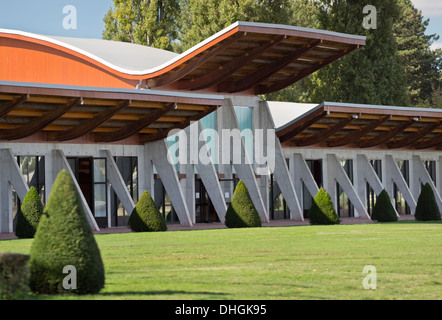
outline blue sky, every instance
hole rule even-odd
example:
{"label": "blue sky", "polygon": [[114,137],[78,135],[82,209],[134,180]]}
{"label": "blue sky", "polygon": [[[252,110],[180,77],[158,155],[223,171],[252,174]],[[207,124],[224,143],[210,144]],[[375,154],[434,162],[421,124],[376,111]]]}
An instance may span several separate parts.
{"label": "blue sky", "polygon": [[[103,17],[108,10],[113,4],[113,0],[4,0],[0,0],[0,28],[13,29],[48,35],[90,38],[101,38],[104,27]],[[422,11],[425,17],[430,19],[430,24],[427,30],[428,35],[436,33],[442,35],[442,1],[438,0],[412,0],[415,6]],[[65,29],[63,26],[63,19],[68,15],[63,13],[63,8],[67,5],[74,5],[77,11],[77,29]],[[442,38],[433,46],[442,48]]]}

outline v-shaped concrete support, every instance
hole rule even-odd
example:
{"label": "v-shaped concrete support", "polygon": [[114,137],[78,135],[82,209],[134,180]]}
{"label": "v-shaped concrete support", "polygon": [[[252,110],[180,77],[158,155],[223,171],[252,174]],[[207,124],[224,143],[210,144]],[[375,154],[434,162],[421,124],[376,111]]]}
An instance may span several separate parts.
{"label": "v-shaped concrete support", "polygon": [[2,149],[0,152],[0,232],[4,232],[9,233],[13,232],[12,200],[12,186],[22,202],[29,189],[11,150],[9,149]]}

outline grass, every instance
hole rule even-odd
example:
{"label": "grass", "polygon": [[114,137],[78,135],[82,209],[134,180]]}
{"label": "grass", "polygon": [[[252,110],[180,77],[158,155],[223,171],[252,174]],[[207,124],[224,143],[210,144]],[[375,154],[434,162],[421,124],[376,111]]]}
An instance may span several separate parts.
{"label": "grass", "polygon": [[[100,234],[96,236],[106,269],[106,287],[98,295],[82,296],[71,295],[51,296],[37,295],[34,299],[163,299],[195,300],[208,299],[221,300],[238,299],[242,300],[297,299],[441,299],[442,285],[442,222],[427,223],[412,221],[401,221],[396,223],[322,226],[271,227],[248,229],[223,229],[180,231],[151,233]],[[33,240],[0,240],[0,252],[28,253]],[[377,274],[377,290],[364,290],[362,284],[365,275],[361,272],[366,265],[375,265]]]}

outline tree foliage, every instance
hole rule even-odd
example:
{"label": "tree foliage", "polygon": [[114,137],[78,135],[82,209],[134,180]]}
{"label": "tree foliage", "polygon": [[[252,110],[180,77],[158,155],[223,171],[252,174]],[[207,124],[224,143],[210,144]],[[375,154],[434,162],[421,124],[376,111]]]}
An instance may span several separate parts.
{"label": "tree foliage", "polygon": [[424,221],[441,220],[441,214],[435,198],[433,190],[429,183],[426,183],[422,189],[418,199],[415,214],[415,219],[420,221]]}
{"label": "tree foliage", "polygon": [[441,75],[440,71],[442,66],[441,56],[441,52],[431,50],[431,44],[440,38],[437,34],[426,35],[426,29],[429,23],[429,19],[424,19],[421,12],[414,7],[413,3],[409,0],[398,0],[400,8],[400,17],[394,25],[393,29],[398,48],[398,54],[402,63],[406,80],[408,94],[410,98],[412,106],[435,106],[437,101],[432,94],[440,89],[441,79]]}
{"label": "tree foliage", "polygon": [[178,37],[180,8],[178,0],[114,0],[114,8],[110,8],[104,17],[105,29],[103,32],[103,39],[127,42],[150,46],[162,49],[172,50],[172,42]]}
{"label": "tree foliage", "polygon": [[398,218],[395,210],[391,202],[391,200],[386,190],[383,190],[376,198],[376,202],[374,208],[373,206],[372,219],[381,222],[393,222],[398,220]]}
{"label": "tree foliage", "polygon": [[182,23],[180,35],[180,45],[176,47],[178,51],[184,51],[222,30],[237,21],[260,22],[270,23],[289,24],[292,16],[292,5],[290,0],[186,0],[181,2],[182,16]]}
{"label": "tree foliage", "polygon": [[240,180],[236,187],[232,198],[226,213],[225,220],[225,225],[230,228],[258,227],[261,227],[262,223],[259,215],[256,209],[250,196],[247,188],[242,180]]}
{"label": "tree foliage", "polygon": [[310,224],[315,225],[323,225],[340,224],[340,220],[334,208],[334,206],[330,196],[322,187],[318,192],[315,197],[311,207],[308,212],[308,216],[310,221]]}
{"label": "tree foliage", "polygon": [[37,190],[35,187],[31,187],[25,197],[18,211],[17,223],[16,228],[16,236],[19,238],[33,238],[37,229],[41,216],[43,212],[43,205]]}
{"label": "tree foliage", "polygon": [[104,268],[99,249],[85,214],[80,197],[72,179],[66,171],[62,170],[57,177],[54,183],[32,244],[30,252],[30,268],[31,272],[30,285],[32,291],[38,293],[45,293],[49,294],[66,292],[63,286],[63,279],[67,276],[63,272],[65,266],[75,266],[77,274],[77,289],[73,293],[82,294],[97,293],[103,288],[105,279]]}
{"label": "tree foliage", "polygon": [[145,232],[166,231],[167,227],[166,222],[162,215],[158,209],[149,193],[145,191],[140,198],[132,212],[129,218],[129,226],[132,231],[139,232]]}

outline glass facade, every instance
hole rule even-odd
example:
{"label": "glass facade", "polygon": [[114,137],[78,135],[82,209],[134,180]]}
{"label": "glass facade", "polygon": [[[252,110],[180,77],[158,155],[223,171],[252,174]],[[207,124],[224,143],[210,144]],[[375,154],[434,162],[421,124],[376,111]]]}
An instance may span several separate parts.
{"label": "glass facade", "polygon": [[[135,204],[138,200],[138,157],[116,157],[115,161],[128,191],[132,198]],[[113,226],[127,226],[128,220],[130,213],[125,210],[121,202],[113,190],[111,193],[111,201],[112,223]]]}

